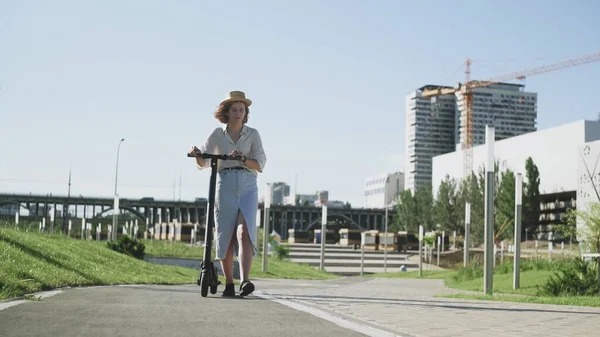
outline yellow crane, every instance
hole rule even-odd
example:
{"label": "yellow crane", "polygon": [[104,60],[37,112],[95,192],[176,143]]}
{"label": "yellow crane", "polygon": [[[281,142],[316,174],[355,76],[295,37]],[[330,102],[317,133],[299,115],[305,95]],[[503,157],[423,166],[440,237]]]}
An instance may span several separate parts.
{"label": "yellow crane", "polygon": [[467,178],[471,174],[473,162],[472,154],[473,138],[473,93],[472,89],[478,88],[513,80],[521,80],[534,75],[593,62],[600,60],[600,53],[596,53],[564,61],[523,71],[514,72],[496,77],[483,81],[471,80],[471,69],[472,59],[466,59],[465,64],[465,83],[459,83],[456,88],[446,88],[448,87],[424,90],[421,96],[428,98],[443,95],[448,95],[458,93],[462,94],[463,98],[463,108],[461,112],[461,124],[464,135],[462,138],[462,146],[464,162],[463,165],[463,178]]}

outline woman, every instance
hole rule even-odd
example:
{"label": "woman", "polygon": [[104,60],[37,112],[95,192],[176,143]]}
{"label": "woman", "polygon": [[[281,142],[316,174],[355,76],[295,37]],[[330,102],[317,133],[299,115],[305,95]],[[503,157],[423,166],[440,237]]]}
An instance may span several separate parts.
{"label": "woman", "polygon": [[[200,153],[219,154],[228,154],[232,156],[242,156],[242,160],[219,160],[217,169],[218,173],[215,200],[215,241],[216,257],[220,262],[227,282],[222,296],[235,296],[235,290],[233,282],[233,260],[234,248],[237,253],[240,269],[240,295],[245,296],[253,292],[255,288],[248,278],[253,258],[257,252],[257,245],[253,240],[256,236],[256,217],[258,209],[258,198],[257,177],[258,173],[263,171],[266,161],[266,157],[259,132],[255,129],[247,126],[249,107],[253,102],[246,98],[244,92],[238,91],[232,91],[227,99],[221,102],[215,113],[215,118],[226,125],[222,128],[216,128],[210,135],[199,149],[194,146],[190,152],[195,155]],[[210,159],[196,158],[198,169],[210,168]]]}

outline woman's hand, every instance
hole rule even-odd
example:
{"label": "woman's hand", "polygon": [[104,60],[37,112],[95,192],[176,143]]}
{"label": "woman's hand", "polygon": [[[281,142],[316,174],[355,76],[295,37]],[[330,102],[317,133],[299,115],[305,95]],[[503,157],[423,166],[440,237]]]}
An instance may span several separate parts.
{"label": "woman's hand", "polygon": [[193,146],[189,153],[191,155],[195,157],[197,157],[202,154],[200,150],[195,146]]}
{"label": "woman's hand", "polygon": [[246,156],[240,151],[236,149],[236,150],[231,151],[229,154],[230,157],[241,157],[243,162],[245,158],[246,160]]}

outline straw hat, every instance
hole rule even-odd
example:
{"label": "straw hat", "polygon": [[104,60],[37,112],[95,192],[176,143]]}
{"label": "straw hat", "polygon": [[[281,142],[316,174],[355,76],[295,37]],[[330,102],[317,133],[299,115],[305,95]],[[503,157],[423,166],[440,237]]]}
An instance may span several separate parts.
{"label": "straw hat", "polygon": [[231,91],[229,94],[228,98],[227,98],[220,103],[220,105],[222,105],[233,102],[243,102],[248,106],[249,106],[253,103],[250,99],[246,98],[245,93],[241,91]]}

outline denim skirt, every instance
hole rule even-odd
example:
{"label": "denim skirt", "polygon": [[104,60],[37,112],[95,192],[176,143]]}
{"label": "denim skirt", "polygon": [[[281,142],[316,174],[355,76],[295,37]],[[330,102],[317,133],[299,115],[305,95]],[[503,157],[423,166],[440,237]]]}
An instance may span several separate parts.
{"label": "denim skirt", "polygon": [[219,171],[217,179],[215,201],[215,235],[214,240],[216,252],[216,258],[221,260],[225,258],[228,247],[233,239],[234,247],[234,256],[238,255],[239,244],[237,240],[238,216],[238,212],[241,212],[247,225],[247,232],[249,236],[253,251],[253,256],[257,255],[257,243],[253,241],[256,236],[257,227],[256,221],[258,209],[258,194],[257,177],[252,172],[245,170],[228,170],[224,169]]}

